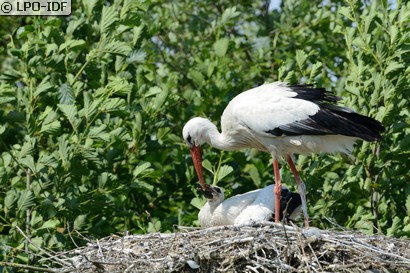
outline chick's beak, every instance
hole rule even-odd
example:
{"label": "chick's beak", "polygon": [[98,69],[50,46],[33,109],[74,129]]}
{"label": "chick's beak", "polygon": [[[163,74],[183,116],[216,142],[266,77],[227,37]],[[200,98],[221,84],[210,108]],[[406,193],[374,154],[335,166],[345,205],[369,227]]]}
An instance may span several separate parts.
{"label": "chick's beak", "polygon": [[213,199],[214,197],[215,194],[216,196],[216,192],[214,188],[208,185],[206,185],[206,189],[203,192],[203,193],[205,197],[205,198],[209,199]]}
{"label": "chick's beak", "polygon": [[207,185],[206,184],[203,175],[202,159],[201,158],[200,145],[196,146],[192,146],[190,149],[190,153],[192,157],[194,165],[199,181],[200,184],[203,190],[205,190]]}

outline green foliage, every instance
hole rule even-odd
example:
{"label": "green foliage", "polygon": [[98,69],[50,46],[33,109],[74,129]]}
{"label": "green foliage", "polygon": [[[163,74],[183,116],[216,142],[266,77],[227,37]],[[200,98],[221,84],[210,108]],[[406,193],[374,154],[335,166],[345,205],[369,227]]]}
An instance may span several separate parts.
{"label": "green foliage", "polygon": [[[117,0],[111,2],[76,1],[71,17],[31,17],[19,28],[19,21],[7,21],[18,27],[6,34],[0,53],[2,64],[0,71],[0,243],[13,248],[0,248],[1,259],[25,263],[36,259],[25,253],[24,238],[16,230],[17,225],[40,246],[58,250],[69,249],[84,242],[79,234],[97,238],[127,230],[136,233],[159,231],[172,231],[172,224],[192,225],[196,223],[197,208],[204,202],[196,192],[197,181],[188,150],[182,141],[181,130],[186,121],[193,116],[206,116],[218,123],[223,110],[231,98],[243,91],[267,81],[281,80],[293,83],[313,83],[333,90],[344,99],[341,103],[382,122],[386,128],[385,138],[377,143],[358,142],[353,159],[332,155],[298,156],[297,166],[307,184],[309,212],[313,219],[312,224],[321,228],[334,227],[333,223],[371,233],[375,231],[394,236],[410,236],[410,193],[408,165],[409,152],[410,20],[410,3],[397,2],[394,7],[388,7],[385,1],[375,1],[365,4],[358,1],[283,1],[280,10],[269,10],[265,2],[221,1],[211,4],[199,1],[147,1]],[[228,189],[227,194],[237,194],[273,183],[273,173],[269,155],[252,151],[222,153],[204,144],[203,149],[207,181]],[[288,186],[294,187],[293,178],[288,168],[283,168],[283,179]]]}

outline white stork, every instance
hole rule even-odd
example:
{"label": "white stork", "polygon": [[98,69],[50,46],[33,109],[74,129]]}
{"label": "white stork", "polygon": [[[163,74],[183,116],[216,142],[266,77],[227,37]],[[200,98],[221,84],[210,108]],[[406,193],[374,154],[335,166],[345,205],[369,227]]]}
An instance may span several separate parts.
{"label": "white stork", "polygon": [[[199,221],[202,227],[207,227],[227,225],[247,225],[261,222],[261,221],[273,219],[275,212],[275,195],[272,194],[274,185],[271,185],[264,188],[237,195],[224,200],[224,192],[219,188],[206,185],[206,189],[203,191],[207,201],[198,214]],[[299,194],[291,192],[283,185],[280,201],[281,204],[280,219],[282,219],[284,214],[287,219],[294,220],[299,216],[301,209],[301,199]]]}
{"label": "white stork", "polygon": [[374,141],[381,138],[380,133],[384,131],[383,125],[374,119],[361,115],[348,108],[336,105],[338,98],[329,93],[323,88],[314,88],[308,85],[296,85],[292,86],[282,82],[268,83],[242,93],[233,98],[225,109],[221,118],[222,133],[220,133],[215,125],[207,119],[199,117],[193,118],[186,123],[183,129],[183,137],[190,150],[194,165],[202,188],[206,188],[204,178],[200,150],[200,144],[204,142],[218,149],[230,151],[245,148],[254,148],[271,154],[273,161],[275,184],[274,192],[276,196],[275,212],[275,222],[279,221],[281,185],[278,160],[281,156],[285,157],[296,180],[302,201],[302,208],[306,227],[309,227],[305,193],[305,185],[296,169],[291,156],[295,153],[304,154],[323,152],[335,153],[333,152],[350,153],[357,138],[369,141]]}

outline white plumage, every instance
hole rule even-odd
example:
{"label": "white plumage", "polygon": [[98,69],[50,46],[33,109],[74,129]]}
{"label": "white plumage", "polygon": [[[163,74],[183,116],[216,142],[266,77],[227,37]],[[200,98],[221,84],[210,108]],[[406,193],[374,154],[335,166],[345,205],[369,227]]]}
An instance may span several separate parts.
{"label": "white plumage", "polygon": [[[275,212],[275,197],[272,193],[275,185],[271,185],[264,188],[237,195],[224,200],[224,191],[216,187],[212,195],[201,209],[198,215],[198,219],[202,227],[207,227],[227,225],[247,225],[260,222],[266,220],[270,220]],[[299,216],[300,210],[300,205],[290,211],[288,219],[295,220]],[[296,201],[298,200],[289,200],[289,202]]]}
{"label": "white plumage", "polygon": [[[190,150],[198,177],[203,189],[205,189],[200,151],[200,144],[205,142],[216,148],[229,151],[244,148],[254,148],[272,154],[276,186],[274,190],[276,197],[280,197],[281,185],[278,160],[281,156],[285,157],[296,180],[302,200],[302,207],[305,219],[305,225],[308,226],[308,219],[305,192],[305,186],[297,171],[292,159],[292,153],[305,154],[323,152],[335,152],[350,153],[356,140],[360,138],[369,141],[374,141],[381,138],[380,133],[384,131],[383,125],[376,120],[361,115],[348,108],[335,105],[338,99],[324,89],[303,85],[290,86],[282,82],[276,82],[269,84],[265,84],[242,93],[233,98],[225,109],[221,118],[222,133],[219,133],[217,127],[207,119],[198,117],[188,120],[183,129],[183,137]],[[280,204],[276,203],[276,208],[279,212]],[[275,222],[280,221],[276,217]],[[278,203],[279,198],[275,198]]]}

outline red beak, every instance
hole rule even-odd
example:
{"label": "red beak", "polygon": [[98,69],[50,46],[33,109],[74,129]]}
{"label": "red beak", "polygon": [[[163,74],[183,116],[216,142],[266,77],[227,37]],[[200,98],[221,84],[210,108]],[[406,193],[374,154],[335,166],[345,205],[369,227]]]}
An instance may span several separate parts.
{"label": "red beak", "polygon": [[206,184],[203,175],[202,159],[201,158],[200,145],[196,146],[192,146],[190,149],[190,151],[193,161],[194,165],[200,184],[203,190],[207,189],[206,188]]}

